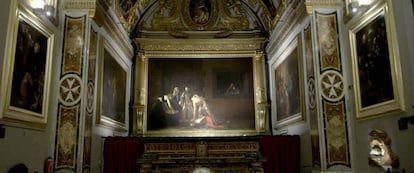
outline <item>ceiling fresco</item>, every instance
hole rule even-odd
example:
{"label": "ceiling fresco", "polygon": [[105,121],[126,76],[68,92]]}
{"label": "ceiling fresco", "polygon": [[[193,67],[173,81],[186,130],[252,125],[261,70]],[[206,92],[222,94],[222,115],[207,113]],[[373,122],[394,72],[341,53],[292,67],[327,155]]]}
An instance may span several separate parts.
{"label": "ceiling fresco", "polygon": [[205,31],[217,31],[216,37],[226,37],[231,34],[237,32],[256,32],[266,36],[270,34],[278,19],[282,14],[285,8],[286,0],[100,0],[108,4],[119,18],[125,29],[131,36],[138,36],[142,33],[149,32],[158,32],[165,31],[175,37],[187,37],[184,32]]}

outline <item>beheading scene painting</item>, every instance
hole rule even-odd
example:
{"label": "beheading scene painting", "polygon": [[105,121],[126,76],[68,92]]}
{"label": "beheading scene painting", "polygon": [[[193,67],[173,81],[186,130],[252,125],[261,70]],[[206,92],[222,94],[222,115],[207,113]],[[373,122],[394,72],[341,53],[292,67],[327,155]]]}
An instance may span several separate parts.
{"label": "beheading scene painting", "polygon": [[253,81],[252,58],[150,58],[148,64],[148,99],[147,130],[175,130],[186,131],[203,130],[207,129],[212,130],[255,130],[255,114],[253,92]]}

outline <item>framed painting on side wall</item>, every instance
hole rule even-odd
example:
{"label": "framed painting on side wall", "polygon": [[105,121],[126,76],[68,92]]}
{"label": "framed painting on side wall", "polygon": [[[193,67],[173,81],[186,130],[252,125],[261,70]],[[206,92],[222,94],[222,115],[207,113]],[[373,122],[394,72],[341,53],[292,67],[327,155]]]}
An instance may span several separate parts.
{"label": "framed painting on side wall", "polygon": [[[50,71],[52,62],[54,34],[48,25],[42,22],[42,20],[35,16],[29,11],[13,0],[11,10],[8,32],[6,42],[6,46],[4,60],[4,64],[2,81],[6,81],[6,95],[2,112],[0,118],[10,122],[35,127],[44,127],[47,123],[48,107],[50,80]],[[13,9],[18,9],[16,14]]]}
{"label": "framed painting on side wall", "polygon": [[302,37],[297,36],[289,45],[283,52],[272,66],[273,92],[272,96],[274,101],[273,104],[274,110],[271,111],[275,113],[276,122],[275,127],[278,128],[289,125],[291,124],[305,119],[304,99],[303,76],[302,71],[303,63],[301,47],[299,39]]}
{"label": "framed painting on side wall", "polygon": [[393,112],[404,111],[403,88],[399,56],[399,50],[394,21],[389,3],[385,3],[379,7],[374,8],[369,11],[351,26],[349,33],[351,44],[352,63],[353,67],[354,89],[356,101],[357,119],[365,119],[387,114]]}
{"label": "framed painting on side wall", "polygon": [[99,64],[98,83],[98,97],[97,101],[98,105],[96,122],[101,125],[115,130],[122,131],[126,131],[128,128],[128,111],[129,95],[130,71],[131,63],[121,58],[118,52],[114,51],[116,50],[106,40],[99,43],[105,42],[104,43],[101,47],[98,63]]}

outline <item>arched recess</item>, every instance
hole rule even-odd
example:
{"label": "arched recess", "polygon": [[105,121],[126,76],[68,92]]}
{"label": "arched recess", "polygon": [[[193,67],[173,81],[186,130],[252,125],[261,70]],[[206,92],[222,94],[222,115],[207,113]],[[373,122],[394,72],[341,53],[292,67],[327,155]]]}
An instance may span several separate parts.
{"label": "arched recess", "polygon": [[[265,27],[252,9],[242,1],[236,0],[160,0],[151,5],[142,16],[133,31],[133,36],[136,47],[134,89],[134,110],[133,131],[134,135],[153,136],[209,136],[213,134],[207,132],[183,131],[177,130],[181,133],[175,133],[153,130],[149,129],[148,116],[151,106],[151,88],[149,84],[154,76],[149,75],[150,62],[154,59],[176,59],[192,61],[202,59],[231,59],[236,60],[250,59],[252,69],[251,98],[239,98],[234,101],[251,103],[251,115],[253,124],[245,129],[215,132],[214,136],[239,136],[265,134],[269,134],[268,119],[267,90],[265,72],[265,59],[264,48],[266,43],[267,33]],[[201,74],[203,86],[200,90],[209,101],[217,101],[225,105],[225,99],[219,99],[214,95],[211,82],[212,75],[211,70]],[[168,91],[159,91],[163,93]]]}
{"label": "arched recess", "polygon": [[[258,5],[253,8],[248,4],[243,1],[237,0],[177,0],[159,0],[150,5],[142,14],[131,34],[132,38],[207,38],[240,38],[263,37],[267,37],[269,25],[264,23],[260,16],[270,15],[267,9]],[[263,2],[259,3],[256,4],[263,4]],[[260,11],[253,11],[256,9]]]}

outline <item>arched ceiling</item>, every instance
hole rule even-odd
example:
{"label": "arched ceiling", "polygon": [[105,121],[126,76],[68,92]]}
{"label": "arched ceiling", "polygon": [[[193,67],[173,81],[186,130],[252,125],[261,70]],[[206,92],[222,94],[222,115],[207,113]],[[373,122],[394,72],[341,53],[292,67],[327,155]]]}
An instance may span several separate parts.
{"label": "arched ceiling", "polygon": [[[215,37],[223,37],[236,36],[242,34],[261,36],[268,36],[283,12],[285,7],[285,0],[112,0],[108,0],[108,5],[114,7],[114,12],[119,18],[125,29],[130,35],[131,38],[167,35],[175,37],[192,37],[196,33],[201,33]],[[197,14],[199,10],[204,11],[207,15],[205,19]]]}

